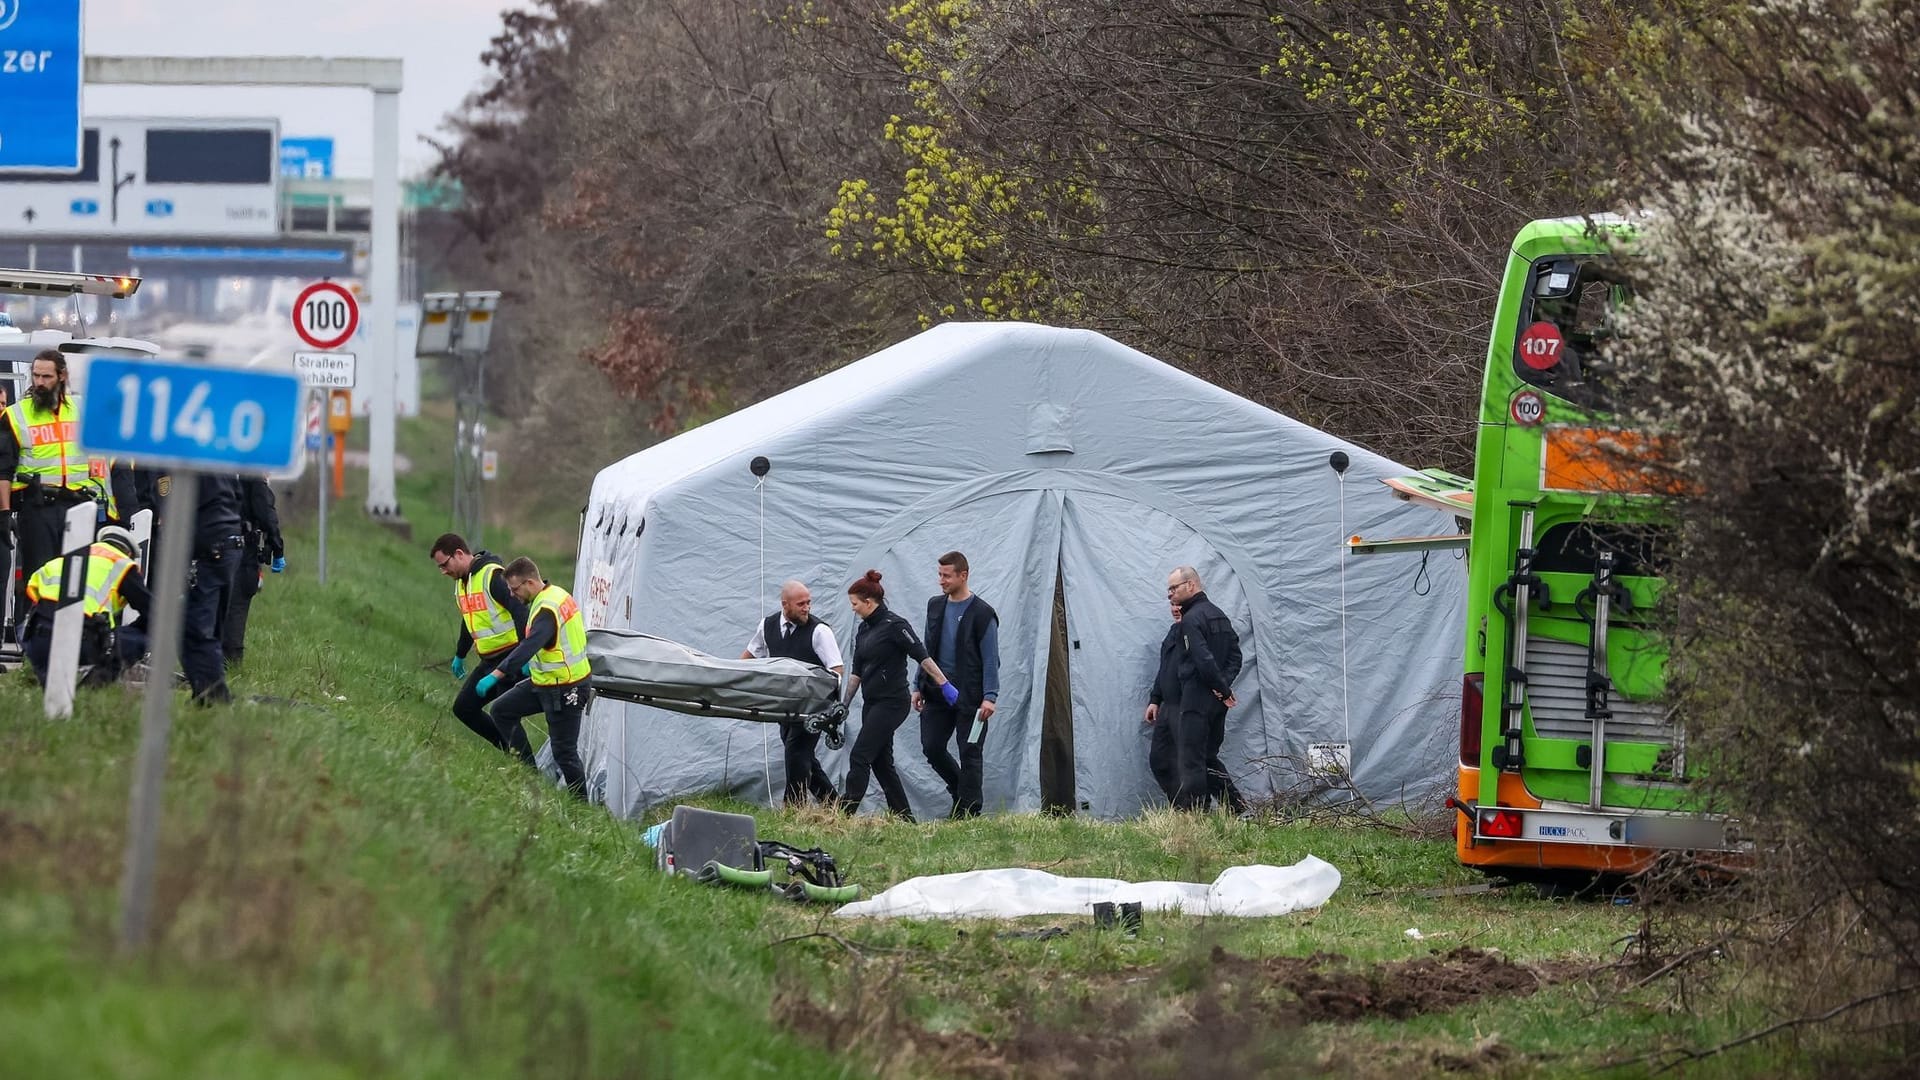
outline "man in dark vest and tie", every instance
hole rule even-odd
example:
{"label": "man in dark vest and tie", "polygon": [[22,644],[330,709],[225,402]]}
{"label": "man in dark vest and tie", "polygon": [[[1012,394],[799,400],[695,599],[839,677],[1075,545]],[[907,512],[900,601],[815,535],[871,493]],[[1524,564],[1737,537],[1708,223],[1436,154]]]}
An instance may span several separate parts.
{"label": "man in dark vest and tie", "polygon": [[[831,627],[810,614],[811,600],[810,588],[796,579],[783,584],[780,595],[781,609],[760,622],[741,658],[786,657],[796,659],[828,669],[838,676],[844,674],[844,663]],[[807,732],[799,723],[780,725],[787,779],[784,798],[787,805],[796,805],[809,796],[824,804],[838,803],[838,795],[815,754],[820,734]]]}
{"label": "man in dark vest and tie", "polygon": [[[922,672],[911,703],[920,716],[922,747],[930,766],[939,775],[954,800],[951,815],[956,818],[979,816],[983,801],[983,750],[987,721],[996,709],[999,673],[997,612],[969,588],[970,567],[964,554],[952,550],[937,559],[941,594],[929,600],[923,640],[929,653],[959,692],[958,701],[949,706],[938,692],[928,693],[931,677]],[[958,764],[948,750],[949,742],[958,742]]]}

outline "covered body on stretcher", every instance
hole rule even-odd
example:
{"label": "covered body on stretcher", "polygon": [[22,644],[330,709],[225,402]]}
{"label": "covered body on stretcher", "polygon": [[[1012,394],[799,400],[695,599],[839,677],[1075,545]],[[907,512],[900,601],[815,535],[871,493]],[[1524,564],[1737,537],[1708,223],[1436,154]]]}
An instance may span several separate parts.
{"label": "covered body on stretcher", "polygon": [[839,678],[827,669],[790,658],[742,659],[716,657],[663,638],[609,627],[588,630],[587,647],[593,690],[599,695],[683,713],[762,722],[801,724],[809,731],[824,733],[829,748],[839,748],[843,737],[840,729],[848,711],[839,701]]}

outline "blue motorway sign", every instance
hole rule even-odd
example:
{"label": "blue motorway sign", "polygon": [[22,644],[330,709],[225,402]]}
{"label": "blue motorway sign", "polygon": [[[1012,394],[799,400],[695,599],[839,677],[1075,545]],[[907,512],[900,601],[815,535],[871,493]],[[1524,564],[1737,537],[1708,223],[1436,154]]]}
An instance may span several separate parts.
{"label": "blue motorway sign", "polygon": [[79,441],[88,453],[134,458],[141,462],[221,472],[274,472],[290,467],[296,458],[302,432],[301,404],[306,390],[299,379],[291,374],[175,362],[94,356],[87,365],[87,392],[82,396]]}
{"label": "blue motorway sign", "polygon": [[79,171],[82,167],[81,95],[84,71],[81,0],[0,0],[0,170]]}
{"label": "blue motorway sign", "polygon": [[292,179],[327,179],[333,176],[334,140],[330,137],[311,137],[289,138],[284,137],[279,140],[279,163],[281,177]]}

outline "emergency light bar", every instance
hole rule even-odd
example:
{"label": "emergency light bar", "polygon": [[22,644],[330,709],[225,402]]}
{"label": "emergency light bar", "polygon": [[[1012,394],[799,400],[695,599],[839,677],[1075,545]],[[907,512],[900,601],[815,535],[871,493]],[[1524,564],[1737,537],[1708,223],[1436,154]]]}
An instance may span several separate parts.
{"label": "emergency light bar", "polygon": [[119,299],[131,297],[142,283],[139,277],[98,275],[68,272],[10,269],[0,269],[0,293],[20,295],[72,295],[79,294],[108,296]]}

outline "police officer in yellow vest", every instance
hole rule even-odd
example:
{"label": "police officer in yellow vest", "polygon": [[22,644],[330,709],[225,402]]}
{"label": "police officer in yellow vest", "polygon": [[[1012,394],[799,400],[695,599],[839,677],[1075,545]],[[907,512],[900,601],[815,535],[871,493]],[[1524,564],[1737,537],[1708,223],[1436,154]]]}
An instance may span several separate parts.
{"label": "police officer in yellow vest", "polygon": [[[0,430],[0,473],[7,481],[0,485],[0,516],[12,516],[17,536],[17,564],[23,576],[60,554],[65,515],[71,506],[85,502],[105,503],[109,496],[108,470],[104,462],[90,461],[81,451],[78,440],[79,401],[68,392],[66,356],[55,348],[39,352],[32,361],[29,394],[6,408]],[[22,590],[15,610],[24,610],[26,600]]]}
{"label": "police officer in yellow vest", "polygon": [[[464,537],[449,532],[437,538],[429,552],[438,570],[455,581],[455,599],[462,623],[451,666],[453,674],[464,679],[451,707],[455,716],[473,732],[504,751],[508,746],[484,707],[489,694],[475,691],[477,682],[496,667],[521,640],[527,624],[527,606],[507,587],[500,558],[488,551],[473,552]],[[491,694],[503,693],[520,677],[517,664],[488,688]],[[467,658],[470,649],[478,652],[478,658],[470,665]]]}
{"label": "police officer in yellow vest", "polygon": [[[585,799],[584,769],[577,749],[584,712],[591,698],[584,617],[568,591],[545,582],[535,562],[523,556],[506,565],[504,572],[509,587],[529,608],[526,636],[499,666],[510,673],[525,665],[530,677],[501,696],[491,707],[491,716],[511,751],[532,765],[535,757],[521,722],[526,716],[544,712],[554,761],[572,794]],[[492,672],[480,679],[476,687],[484,695],[502,675]]]}
{"label": "police officer in yellow vest", "polygon": [[[122,669],[146,654],[146,634],[138,627],[122,626],[127,608],[145,615],[150,611],[150,597],[138,570],[135,540],[129,531],[114,525],[102,528],[90,548],[86,568],[86,586],[81,602],[85,619],[79,663],[93,666],[86,682],[101,685],[117,679]],[[26,593],[33,606],[27,618],[23,647],[37,677],[44,686],[49,662],[54,614],[60,602],[65,556],[55,556],[27,578]]]}

